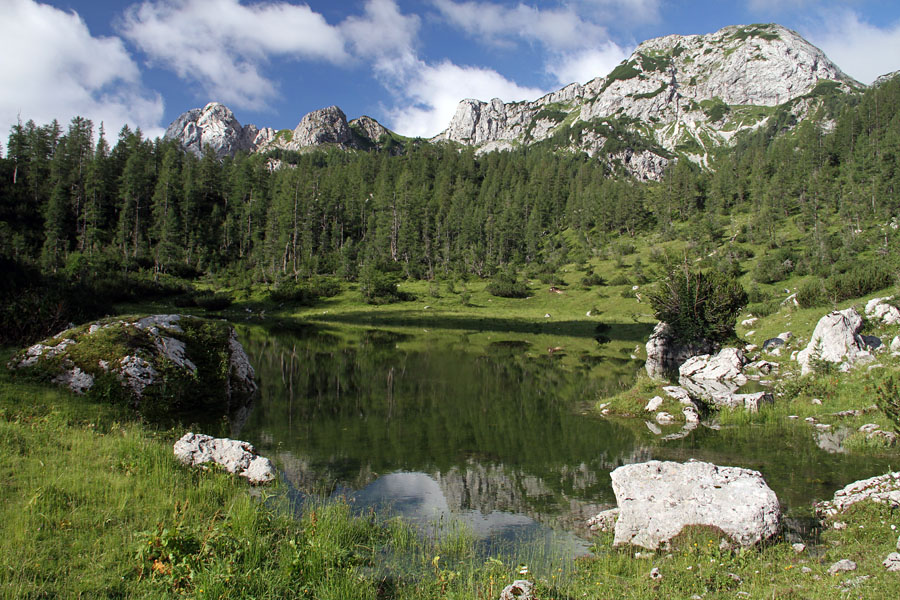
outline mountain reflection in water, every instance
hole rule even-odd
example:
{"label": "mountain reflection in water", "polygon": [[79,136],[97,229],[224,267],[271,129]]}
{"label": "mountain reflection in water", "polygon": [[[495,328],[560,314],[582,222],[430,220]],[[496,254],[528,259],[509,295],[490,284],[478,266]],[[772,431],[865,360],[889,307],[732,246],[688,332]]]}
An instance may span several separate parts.
{"label": "mountain reflection in water", "polygon": [[804,506],[855,479],[883,472],[887,465],[874,458],[824,452],[807,429],[794,423],[776,427],[745,426],[717,431],[702,426],[681,440],[664,442],[648,433],[641,422],[612,422],[598,416],[590,408],[600,398],[630,386],[641,363],[622,359],[622,348],[568,340],[566,353],[550,354],[523,336],[476,346],[463,334],[415,335],[390,331],[306,326],[295,328],[240,327],[240,337],[256,370],[261,394],[240,435],[282,465],[286,481],[299,493],[346,497],[359,508],[388,509],[426,530],[435,521],[461,520],[476,536],[486,539],[552,538],[572,555],[584,553],[589,537],[584,521],[615,502],[608,473],[619,465],[657,458],[683,461],[691,458],[759,469],[787,508]]}

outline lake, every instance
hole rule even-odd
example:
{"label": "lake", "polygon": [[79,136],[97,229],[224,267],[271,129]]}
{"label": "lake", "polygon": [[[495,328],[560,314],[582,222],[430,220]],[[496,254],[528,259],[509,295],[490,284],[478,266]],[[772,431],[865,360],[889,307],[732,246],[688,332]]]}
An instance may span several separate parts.
{"label": "lake", "polygon": [[744,466],[761,471],[790,515],[808,516],[810,504],[854,480],[886,472],[889,461],[837,452],[804,422],[716,428],[715,423],[706,423],[681,439],[664,440],[650,431],[641,419],[609,421],[592,409],[599,399],[630,387],[643,362],[631,359],[628,348],[635,344],[570,338],[549,349],[542,339],[518,332],[471,335],[463,331],[394,330],[321,324],[275,323],[264,326],[238,326],[239,336],[256,370],[261,393],[246,421],[233,432],[284,467],[283,476],[295,496],[344,497],[360,509],[390,510],[427,532],[460,521],[487,546],[529,540],[554,545],[555,551],[572,556],[587,552],[591,540],[584,521],[615,503],[608,472],[623,464],[655,459],[683,461],[694,458],[722,465]]}

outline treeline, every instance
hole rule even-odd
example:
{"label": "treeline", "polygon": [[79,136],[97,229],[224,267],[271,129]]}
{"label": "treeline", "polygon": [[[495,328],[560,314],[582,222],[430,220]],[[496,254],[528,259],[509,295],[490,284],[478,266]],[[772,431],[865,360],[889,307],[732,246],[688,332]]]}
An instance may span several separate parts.
{"label": "treeline", "polygon": [[[326,150],[273,157],[243,154],[219,161],[210,150],[200,157],[181,151],[172,141],[150,140],[125,127],[111,146],[104,131],[85,119],[75,117],[65,130],[56,122],[41,127],[30,121],[13,127],[0,166],[0,254],[19,263],[73,276],[88,270],[169,274],[188,279],[203,273],[220,274],[239,284],[332,275],[353,281],[364,268],[392,271],[415,279],[464,273],[485,277],[510,268],[550,272],[569,262],[581,263],[642,232],[657,231],[669,236],[689,236],[701,253],[721,244],[735,215],[742,215],[742,234],[785,254],[758,281],[778,281],[778,269],[806,268],[808,272],[829,273],[854,251],[854,232],[897,215],[900,197],[900,80],[896,79],[861,95],[846,97],[829,132],[808,121],[782,136],[793,124],[787,111],[778,112],[764,127],[718,153],[704,171],[684,159],[674,164],[658,184],[612,176],[609,168],[585,155],[535,147],[476,156],[472,149],[443,144],[413,146],[404,154]],[[788,221],[806,237],[801,256],[779,247],[779,233]],[[833,230],[838,221],[847,235]]]}

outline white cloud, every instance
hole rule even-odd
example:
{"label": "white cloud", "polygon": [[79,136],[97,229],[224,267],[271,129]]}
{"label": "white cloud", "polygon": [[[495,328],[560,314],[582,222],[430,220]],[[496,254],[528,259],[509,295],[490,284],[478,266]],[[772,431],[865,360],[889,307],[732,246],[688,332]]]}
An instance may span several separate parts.
{"label": "white cloud", "polygon": [[162,134],[159,124],[163,111],[163,103],[161,97],[142,88],[139,70],[118,37],[93,37],[82,19],[76,13],[69,13],[28,0],[4,0],[3,17],[0,21],[0,105],[0,126],[11,126],[20,118],[43,124],[57,118],[63,126],[74,116],[89,118],[98,126],[102,120],[112,135],[126,123],[132,127],[139,126],[150,136]]}
{"label": "white cloud", "polygon": [[366,3],[364,15],[347,17],[340,27],[341,31],[352,46],[357,57],[370,59],[379,73],[383,76],[394,78],[401,77],[406,70],[414,67],[416,60],[415,48],[420,21],[416,15],[402,15],[394,0],[370,0]]}
{"label": "white cloud", "polygon": [[626,25],[633,25],[659,22],[661,18],[661,0],[575,0],[581,5],[582,9],[593,13],[594,20],[603,23],[614,23],[619,27]]}
{"label": "white cloud", "polygon": [[609,40],[603,46],[563,55],[548,63],[547,72],[553,75],[559,85],[563,86],[573,82],[585,83],[597,77],[606,75],[622,61],[628,57],[630,52]]}
{"label": "white cloud", "polygon": [[132,6],[126,11],[121,26],[122,34],[143,51],[151,60],[172,70],[182,79],[198,82],[203,89],[202,95],[242,108],[264,108],[268,99],[277,95],[277,84],[263,73],[263,65],[273,56],[327,61],[340,63],[349,59],[341,32],[307,6],[280,1],[243,6],[239,0],[155,0]]}
{"label": "white cloud", "polygon": [[430,137],[446,128],[454,114],[458,104],[463,98],[489,99],[498,97],[505,101],[534,99],[544,94],[544,90],[519,86],[491,69],[461,66],[445,61],[434,66],[419,62],[416,69],[408,75],[406,91],[406,105],[397,107],[388,111],[392,127],[402,135]]}
{"label": "white cloud", "polygon": [[830,59],[849,75],[864,83],[869,84],[880,75],[900,69],[900,22],[880,27],[871,24],[861,19],[857,13],[849,10],[832,10],[822,14],[822,26],[806,32],[808,39],[824,51]]}
{"label": "white cloud", "polygon": [[471,1],[458,3],[451,0],[434,0],[434,4],[447,21],[469,33],[491,43],[505,43],[510,38],[517,38],[531,42],[537,42],[552,50],[566,50],[583,45],[590,40],[599,37],[606,37],[605,29],[595,24],[584,20],[570,9],[541,9],[521,4],[511,7],[490,2],[479,2]]}

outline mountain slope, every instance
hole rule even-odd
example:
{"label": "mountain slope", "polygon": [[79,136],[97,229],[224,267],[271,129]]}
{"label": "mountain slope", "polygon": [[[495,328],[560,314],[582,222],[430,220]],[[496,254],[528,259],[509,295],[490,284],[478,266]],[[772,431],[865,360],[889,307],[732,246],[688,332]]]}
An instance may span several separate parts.
{"label": "mountain slope", "polygon": [[[539,144],[570,151],[583,151],[611,167],[641,179],[659,180],[670,161],[680,156],[705,166],[712,150],[728,143],[741,131],[761,127],[779,115],[789,115],[788,124],[814,117],[827,129],[831,117],[822,110],[825,97],[858,91],[865,87],[846,75],[819,50],[796,33],[776,24],[727,27],[709,35],[673,35],[647,40],[608,75],[583,84],[571,84],[532,102],[462,100],[446,130],[432,139],[477,147],[482,152]],[[325,145],[348,149],[396,148],[401,138],[367,116],[348,122],[340,108],[333,106],[307,113],[293,131],[240,125],[227,107],[212,102],[204,108],[185,112],[168,129],[165,137],[178,139],[186,149],[199,155],[207,142],[222,156],[237,152],[300,151]]]}
{"label": "mountain slope", "polygon": [[703,164],[711,148],[729,142],[737,132],[764,124],[777,106],[794,103],[790,108],[800,119],[808,115],[816,102],[798,102],[828,81],[829,91],[852,91],[863,86],[846,75],[819,50],[796,33],[778,25],[729,26],[709,35],[672,35],[646,41],[606,77],[597,78],[584,85],[573,84],[530,103],[505,103],[496,99],[492,101],[462,100],[448,128],[435,138],[477,146],[485,151],[536,143],[556,137],[556,145],[599,155],[610,139],[621,141],[624,130],[644,137],[646,147],[621,149],[614,143],[610,158],[634,160],[628,171],[643,178],[657,178],[674,152]]}

